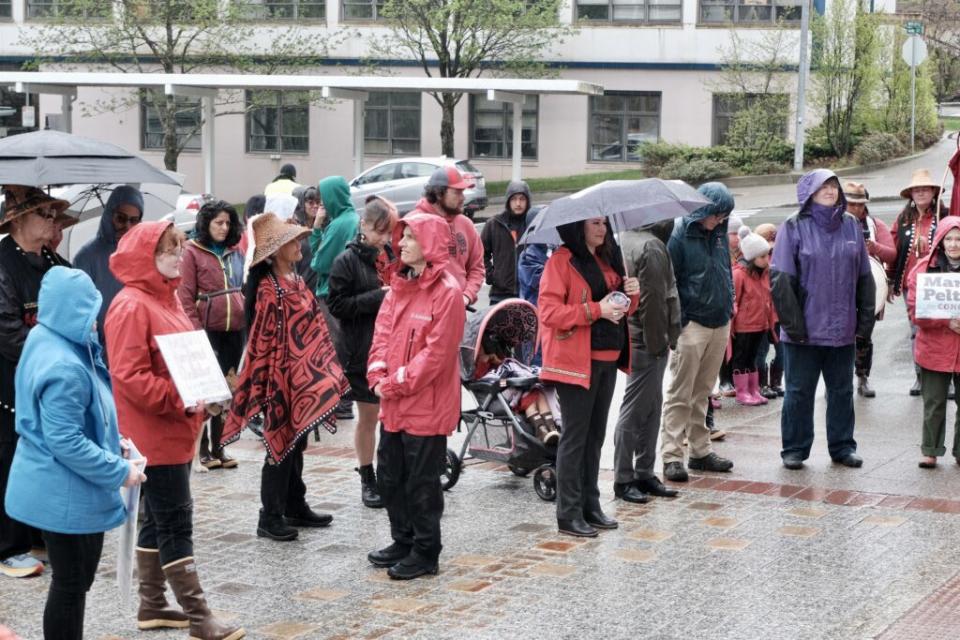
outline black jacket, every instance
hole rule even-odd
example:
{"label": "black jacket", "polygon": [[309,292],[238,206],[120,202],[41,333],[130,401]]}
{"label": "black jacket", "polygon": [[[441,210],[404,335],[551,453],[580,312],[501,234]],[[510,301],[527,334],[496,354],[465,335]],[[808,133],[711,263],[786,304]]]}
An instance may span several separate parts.
{"label": "black jacket", "polygon": [[343,369],[346,373],[365,374],[377,316],[382,302],[386,294],[376,268],[377,250],[356,240],[348,244],[345,250],[335,258],[329,274],[327,304],[331,313],[340,321],[340,330],[335,346]]}
{"label": "black jacket", "polygon": [[39,256],[23,252],[10,235],[0,240],[0,441],[11,442],[15,440],[14,423],[15,392],[13,379],[28,332],[37,322],[37,305],[42,277],[53,266],[71,266],[68,262],[57,254],[44,248]]}
{"label": "black jacket", "polygon": [[641,285],[639,304],[636,312],[629,317],[629,323],[632,347],[644,350],[655,357],[664,356],[671,347],[675,347],[681,331],[681,315],[679,297],[671,260],[664,241],[669,238],[673,223],[672,219],[647,228],[622,233],[621,244],[628,271],[627,275],[637,277]]}
{"label": "black jacket", "polygon": [[[490,297],[494,300],[518,296],[517,263],[519,255],[517,241],[532,221],[534,216],[530,210],[531,197],[529,189],[525,182],[516,181],[509,184],[506,194],[506,202],[504,211],[487,221],[481,233],[481,239],[484,249],[484,262],[486,274],[486,282],[491,285]],[[523,215],[522,225],[518,225],[516,239],[511,231],[509,222],[514,215],[509,208],[509,201],[512,196],[523,193],[527,198],[527,208]]]}

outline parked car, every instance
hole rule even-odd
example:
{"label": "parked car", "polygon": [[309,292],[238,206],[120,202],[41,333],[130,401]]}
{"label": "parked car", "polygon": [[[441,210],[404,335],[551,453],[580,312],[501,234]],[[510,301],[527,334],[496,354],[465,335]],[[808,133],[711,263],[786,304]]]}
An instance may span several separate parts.
{"label": "parked car", "polygon": [[354,206],[358,209],[362,208],[367,197],[371,195],[378,195],[390,200],[397,206],[398,212],[402,215],[412,210],[423,195],[424,188],[430,176],[437,168],[445,166],[454,166],[469,180],[475,182],[475,187],[464,191],[465,199],[464,212],[470,217],[487,206],[487,197],[484,178],[481,172],[466,160],[458,160],[441,156],[439,157],[412,157],[391,159],[380,163],[358,175],[350,182],[351,196]]}

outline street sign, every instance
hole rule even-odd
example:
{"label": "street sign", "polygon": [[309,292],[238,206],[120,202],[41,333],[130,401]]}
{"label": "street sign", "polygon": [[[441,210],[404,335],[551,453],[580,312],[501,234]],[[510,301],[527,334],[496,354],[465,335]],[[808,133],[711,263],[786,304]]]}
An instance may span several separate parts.
{"label": "street sign", "polygon": [[902,50],[902,58],[910,67],[914,68],[920,65],[927,57],[927,48],[923,39],[918,35],[911,35],[904,43]]}
{"label": "street sign", "polygon": [[907,21],[904,28],[908,34],[918,35],[922,35],[924,31],[923,23],[918,21]]}

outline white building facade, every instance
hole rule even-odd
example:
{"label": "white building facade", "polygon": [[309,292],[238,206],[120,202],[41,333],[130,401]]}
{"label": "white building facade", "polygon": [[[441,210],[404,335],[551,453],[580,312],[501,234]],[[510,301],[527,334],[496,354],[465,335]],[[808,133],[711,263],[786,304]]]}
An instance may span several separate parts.
{"label": "white building facade", "polygon": [[[573,0],[561,10],[560,22],[577,27],[575,34],[543,55],[561,77],[603,85],[604,96],[528,96],[523,118],[523,175],[528,176],[560,176],[637,167],[636,142],[654,139],[703,147],[721,142],[730,116],[725,110],[721,66],[734,29],[741,40],[760,39],[773,28],[798,29],[801,0]],[[323,176],[335,174],[353,177],[353,105],[349,102],[334,102],[327,106],[300,104],[288,94],[277,94],[276,105],[215,118],[217,195],[232,201],[243,201],[273,177],[284,162],[296,165],[301,183],[314,183]],[[294,22],[321,38],[345,28],[359,33],[331,51],[328,63],[311,73],[340,75],[358,72],[370,38],[387,33],[376,0],[258,0],[257,29],[282,32]],[[364,129],[365,167],[393,156],[440,155],[440,108],[428,94],[414,93],[371,93],[365,104]],[[490,181],[510,178],[511,105],[466,95],[457,107],[455,156],[469,159]],[[158,166],[163,166],[162,133],[155,115],[145,106],[107,114],[87,115],[89,106],[113,90],[81,88],[73,107],[72,129],[76,133],[112,142],[140,153]],[[22,34],[58,10],[58,0],[0,0],[0,70],[18,70],[34,56],[19,43]],[[186,190],[200,191],[204,181],[198,133],[180,156],[178,170],[187,175]],[[4,91],[0,112],[0,136],[22,131],[24,97]],[[62,107],[59,96],[34,96],[36,126],[56,125]],[[413,60],[386,69],[390,73],[407,76],[424,74]],[[795,105],[796,74],[785,85],[790,105]],[[893,0],[872,3],[876,11],[894,12]],[[793,139],[793,115],[784,124],[784,136]],[[795,67],[798,55],[793,45],[787,57]],[[183,130],[192,128],[188,112]]]}

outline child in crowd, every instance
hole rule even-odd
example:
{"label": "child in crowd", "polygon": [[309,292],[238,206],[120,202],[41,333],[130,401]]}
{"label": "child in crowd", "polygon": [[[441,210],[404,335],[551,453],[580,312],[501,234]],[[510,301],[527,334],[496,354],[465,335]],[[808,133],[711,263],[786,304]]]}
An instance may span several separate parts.
{"label": "child in crowd", "polygon": [[742,255],[733,269],[735,304],[732,326],[733,338],[733,355],[731,360],[737,403],[750,406],[767,404],[767,399],[760,395],[758,370],[756,364],[759,349],[764,336],[772,332],[775,322],[775,317],[768,273],[770,246],[764,238],[757,234],[749,232],[741,236],[740,247]]}
{"label": "child in crowd", "polygon": [[[502,389],[501,393],[509,404],[512,410],[522,412],[532,426],[535,434],[545,445],[556,445],[560,436],[559,406],[555,390],[539,384],[526,390],[512,388]],[[509,357],[509,347],[503,344],[493,335],[485,334],[481,341],[481,351],[478,357],[475,378],[491,382],[505,378],[537,376],[539,371]]]}
{"label": "child in crowd", "polygon": [[[784,396],[785,392],[783,385],[783,349],[779,341],[774,341],[771,336],[779,335],[780,328],[779,319],[775,316],[775,322],[774,329],[771,335],[765,334],[761,342],[757,360],[757,364],[760,382],[760,395],[768,399],[775,399]],[[757,226],[754,232],[766,240],[770,247],[771,256],[775,245],[777,230],[777,226],[770,223],[764,223]],[[768,365],[767,359],[772,342],[774,349],[774,358]]]}

